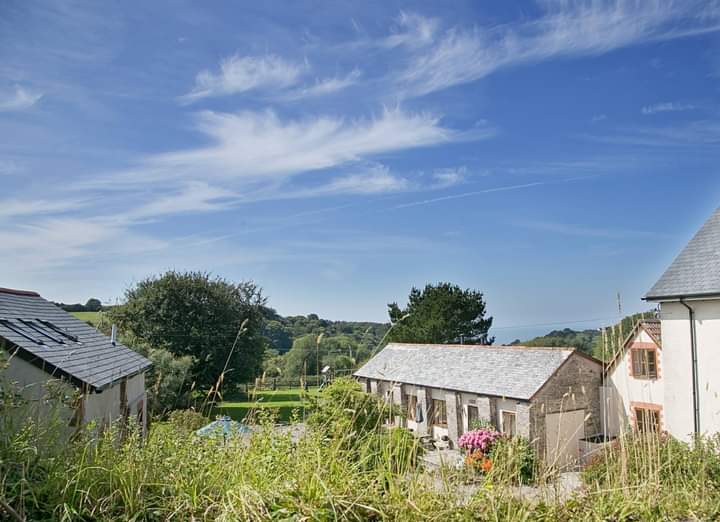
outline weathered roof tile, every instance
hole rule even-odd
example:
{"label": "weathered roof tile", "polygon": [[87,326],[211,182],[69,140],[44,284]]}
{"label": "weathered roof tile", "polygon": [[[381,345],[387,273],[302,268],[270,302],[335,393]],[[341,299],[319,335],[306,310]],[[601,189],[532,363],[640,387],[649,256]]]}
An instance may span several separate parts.
{"label": "weathered roof tile", "polygon": [[551,348],[512,346],[450,345],[409,344],[393,343],[388,345],[356,372],[355,376],[479,394],[528,400],[546,383],[557,369],[576,351],[572,348]]}
{"label": "weathered roof tile", "polygon": [[[36,358],[55,368],[59,376],[67,376],[97,389],[101,389],[123,377],[130,376],[148,368],[151,363],[144,357],[119,343],[113,345],[110,339],[85,322],[66,312],[34,293],[0,288],[0,337],[16,346],[31,358]],[[70,340],[43,324],[42,321],[47,321],[69,335],[77,337],[78,343]],[[64,342],[57,342],[22,323],[21,319],[30,322],[53,337]],[[42,341],[41,345],[25,336]],[[4,324],[3,320],[10,322]]]}

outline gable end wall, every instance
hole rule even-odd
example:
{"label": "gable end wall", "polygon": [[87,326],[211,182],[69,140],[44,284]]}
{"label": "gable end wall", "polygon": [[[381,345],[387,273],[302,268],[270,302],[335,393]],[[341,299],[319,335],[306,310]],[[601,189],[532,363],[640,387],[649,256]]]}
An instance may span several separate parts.
{"label": "gable end wall", "polygon": [[545,415],[549,413],[558,413],[583,409],[589,416],[585,422],[585,436],[601,433],[600,402],[599,388],[601,384],[602,366],[598,363],[574,353],[549,380],[531,401],[530,414],[530,438],[540,456],[545,456],[546,440],[546,430]]}

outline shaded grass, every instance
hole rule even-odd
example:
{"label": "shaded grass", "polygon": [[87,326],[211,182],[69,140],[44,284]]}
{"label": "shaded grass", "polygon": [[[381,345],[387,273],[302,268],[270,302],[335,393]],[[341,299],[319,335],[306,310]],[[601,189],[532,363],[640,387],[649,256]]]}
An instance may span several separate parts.
{"label": "shaded grass", "polygon": [[213,411],[213,415],[226,415],[237,421],[244,421],[252,411],[270,411],[279,422],[288,422],[292,419],[294,412],[298,412],[300,418],[303,418],[303,414],[309,406],[309,398],[319,393],[318,388],[310,388],[306,394],[299,386],[298,388],[277,390],[263,390],[251,393],[247,396],[243,393],[220,403]]}

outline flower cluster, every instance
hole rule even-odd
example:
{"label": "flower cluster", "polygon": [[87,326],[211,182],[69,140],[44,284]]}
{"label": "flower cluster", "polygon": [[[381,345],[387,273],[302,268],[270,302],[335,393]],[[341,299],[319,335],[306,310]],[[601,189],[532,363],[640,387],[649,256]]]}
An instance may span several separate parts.
{"label": "flower cluster", "polygon": [[480,470],[486,473],[491,470],[493,465],[492,460],[484,455],[482,451],[478,450],[475,450],[468,453],[465,458],[465,464],[470,467]]}
{"label": "flower cluster", "polygon": [[476,430],[465,432],[459,439],[458,442],[459,447],[465,449],[470,453],[478,450],[484,455],[488,455],[499,438],[500,439],[502,435],[497,431],[490,429],[480,429]]}

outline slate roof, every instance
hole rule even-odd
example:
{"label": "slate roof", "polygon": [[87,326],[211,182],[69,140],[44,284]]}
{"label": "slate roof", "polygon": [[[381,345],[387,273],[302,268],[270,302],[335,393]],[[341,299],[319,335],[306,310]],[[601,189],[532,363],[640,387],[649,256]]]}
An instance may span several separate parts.
{"label": "slate roof", "polygon": [[76,384],[85,384],[96,390],[101,390],[121,378],[136,374],[148,368],[152,364],[146,358],[119,343],[112,344],[110,338],[99,332],[91,326],[47,301],[37,293],[0,288],[0,338],[12,343],[11,349],[20,348],[16,355],[57,376],[68,378]]}
{"label": "slate roof", "polygon": [[548,381],[564,362],[576,352],[573,348],[549,348],[513,346],[445,345],[391,343],[353,374],[358,377],[376,379],[492,396],[529,400]]}
{"label": "slate roof", "polygon": [[648,300],[661,300],[668,298],[720,295],[720,209],[719,207],[694,236],[644,298]]}

